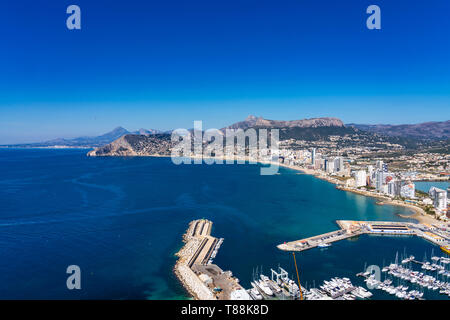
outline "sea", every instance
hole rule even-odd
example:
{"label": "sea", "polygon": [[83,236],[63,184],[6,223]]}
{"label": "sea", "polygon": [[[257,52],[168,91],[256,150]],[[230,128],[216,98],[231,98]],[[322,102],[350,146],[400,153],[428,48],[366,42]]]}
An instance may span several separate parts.
{"label": "sea", "polygon": [[429,192],[429,189],[432,187],[436,187],[445,190],[450,187],[450,182],[446,181],[416,181],[415,184],[415,188],[421,191],[425,192]]}
{"label": "sea", "polygon": [[[270,276],[271,269],[284,268],[296,280],[293,254],[278,250],[275,246],[281,243],[336,230],[337,219],[413,221],[399,216],[413,214],[407,208],[376,204],[375,199],[336,189],[333,184],[281,166],[277,175],[267,176],[260,175],[260,164],[208,165],[174,165],[169,158],[137,157],[86,157],[87,150],[75,149],[0,149],[0,299],[191,299],[174,274],[175,254],[182,246],[182,236],[191,220],[205,218],[213,221],[212,235],[225,239],[214,262],[225,270],[231,270],[244,287],[248,287],[256,271]],[[332,277],[348,277],[356,284],[365,284],[355,275],[370,265],[384,266],[394,261],[396,255],[413,254],[417,260],[443,254],[438,247],[422,239],[410,236],[364,236],[338,242],[325,249],[313,249],[296,254],[301,284],[308,287],[315,286]],[[68,276],[67,267],[77,265],[81,271],[81,289],[69,290],[66,285]],[[437,293],[425,290],[425,299],[445,299]],[[392,299],[390,295],[373,290],[374,299]]]}

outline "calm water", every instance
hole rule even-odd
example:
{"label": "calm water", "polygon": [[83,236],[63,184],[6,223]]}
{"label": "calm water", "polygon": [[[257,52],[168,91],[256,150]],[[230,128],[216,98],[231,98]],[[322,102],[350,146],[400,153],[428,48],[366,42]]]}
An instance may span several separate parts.
{"label": "calm water", "polygon": [[430,188],[434,186],[435,187],[445,190],[447,190],[448,187],[450,187],[450,182],[439,181],[433,182],[424,181],[420,182],[415,182],[416,189],[420,190],[424,192],[428,192]]}
{"label": "calm water", "polygon": [[[373,199],[337,190],[327,182],[283,168],[274,176],[260,176],[258,165],[206,165],[174,166],[168,158],[90,158],[85,156],[86,150],[12,150],[0,149],[0,275],[0,298],[117,299],[185,299],[187,295],[171,272],[175,261],[174,253],[182,246],[181,237],[192,219],[207,218],[214,222],[213,235],[226,238],[215,261],[224,269],[231,269],[246,287],[252,277],[252,269],[262,265],[268,275],[269,268],[280,265],[293,274],[292,256],[275,248],[281,242],[336,230],[335,219],[384,220],[402,220],[397,215],[410,213],[404,208],[376,205]],[[342,241],[325,250],[316,249],[297,254],[302,282],[310,284],[335,276],[348,276],[357,282],[354,274],[362,270],[365,263],[382,265],[384,258],[387,263],[393,260],[396,252],[405,250],[421,258],[426,251],[429,258],[432,248],[438,253],[438,248],[423,240],[409,237],[383,237],[363,236],[357,240]],[[65,269],[72,264],[80,265],[82,272],[82,290],[67,291]],[[388,298],[379,294],[377,298]]]}

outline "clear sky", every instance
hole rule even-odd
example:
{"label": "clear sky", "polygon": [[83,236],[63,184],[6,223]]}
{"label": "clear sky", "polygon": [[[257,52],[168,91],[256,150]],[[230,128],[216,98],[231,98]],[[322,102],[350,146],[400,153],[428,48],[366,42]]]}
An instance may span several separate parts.
{"label": "clear sky", "polygon": [[[243,119],[250,114],[272,119],[286,120],[326,116],[340,117],[345,123],[414,123],[450,119],[450,0],[369,0],[296,0],[292,1],[234,0],[181,1],[169,0],[118,0],[112,1],[84,0],[50,0],[31,1],[15,0],[4,2],[0,9],[0,144],[37,141],[51,138],[101,134],[119,125],[131,130],[142,128],[170,129],[180,127],[191,128],[194,120],[203,120],[206,128],[221,127]],[[66,29],[66,7],[72,4],[80,5],[82,29],[73,31]],[[365,9],[373,3],[381,7],[381,30],[367,30]]]}

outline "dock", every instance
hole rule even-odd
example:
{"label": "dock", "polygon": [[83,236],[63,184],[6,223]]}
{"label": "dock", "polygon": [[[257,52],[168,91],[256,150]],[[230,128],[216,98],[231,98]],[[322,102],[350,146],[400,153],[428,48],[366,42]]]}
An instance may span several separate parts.
{"label": "dock", "polygon": [[338,230],[311,237],[284,243],[277,246],[278,249],[286,251],[302,251],[323,246],[327,246],[334,242],[358,236],[362,234],[385,235],[414,235],[425,239],[439,246],[448,245],[450,242],[450,234],[444,229],[442,229],[438,226],[432,226],[423,224],[408,222],[376,221],[364,221],[342,220],[337,220],[336,222],[340,229]]}
{"label": "dock", "polygon": [[233,277],[231,271],[224,271],[218,266],[211,262],[224,240],[211,236],[212,222],[204,219],[192,221],[183,237],[184,245],[182,249],[176,254],[179,258],[174,269],[175,273],[184,286],[192,295],[195,299],[202,300],[226,300],[230,299],[231,293],[237,290],[243,290],[237,279]]}

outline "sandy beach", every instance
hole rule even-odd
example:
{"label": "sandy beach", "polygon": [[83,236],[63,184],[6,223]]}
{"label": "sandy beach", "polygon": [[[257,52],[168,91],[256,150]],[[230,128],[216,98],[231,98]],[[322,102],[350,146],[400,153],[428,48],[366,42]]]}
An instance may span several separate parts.
{"label": "sandy beach", "polygon": [[[413,219],[420,223],[432,224],[441,223],[443,222],[429,215],[421,208],[412,204],[408,204],[400,201],[391,199],[385,196],[376,194],[370,192],[339,186],[338,188],[339,190],[351,192],[362,195],[375,198],[381,200],[379,204],[384,205],[391,205],[404,207],[410,209],[414,213],[410,215],[399,215],[400,217],[405,218]],[[281,166],[307,174],[315,176],[315,177],[337,185],[332,179],[318,174],[314,170],[301,168],[293,166],[282,164],[278,164]]]}

